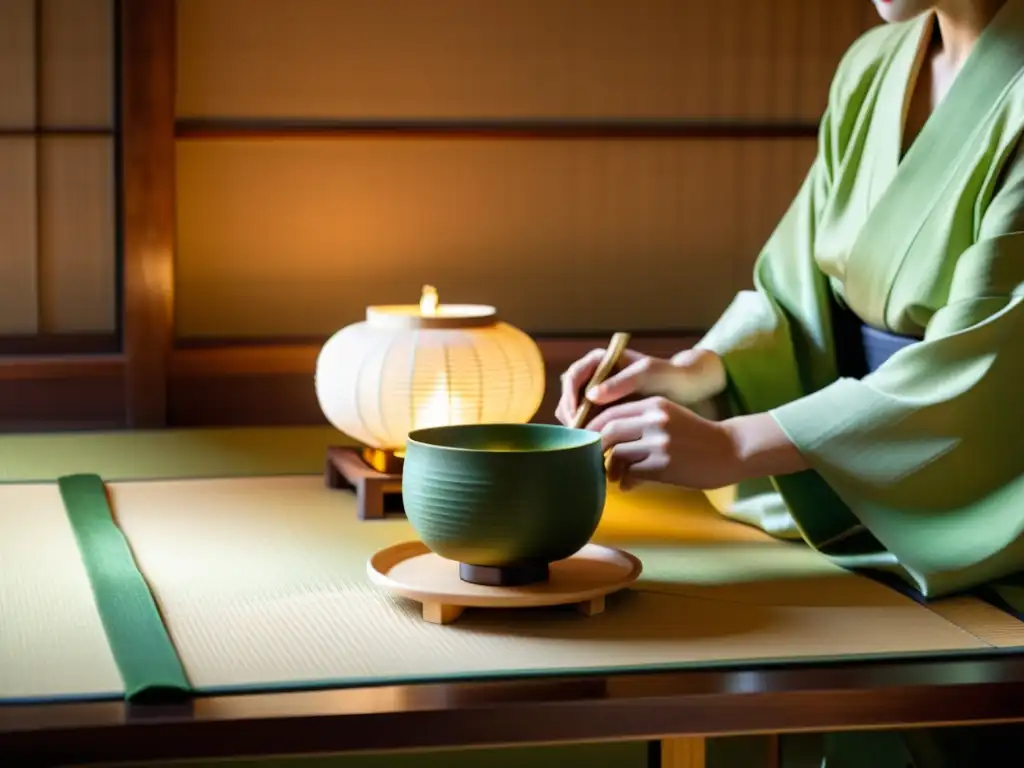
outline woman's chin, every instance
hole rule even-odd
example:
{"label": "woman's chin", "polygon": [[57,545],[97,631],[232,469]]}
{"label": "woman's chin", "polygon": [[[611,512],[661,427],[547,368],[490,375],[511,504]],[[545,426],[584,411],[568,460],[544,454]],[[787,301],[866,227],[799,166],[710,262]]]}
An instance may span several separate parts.
{"label": "woman's chin", "polygon": [[872,0],[877,12],[885,23],[895,23],[907,21],[929,10],[934,6],[934,2],[929,2],[925,0]]}

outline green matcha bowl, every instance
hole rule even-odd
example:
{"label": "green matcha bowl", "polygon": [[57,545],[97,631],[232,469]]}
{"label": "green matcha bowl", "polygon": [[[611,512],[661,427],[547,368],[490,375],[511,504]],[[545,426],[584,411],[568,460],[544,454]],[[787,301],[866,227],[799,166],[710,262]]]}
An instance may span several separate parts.
{"label": "green matcha bowl", "polygon": [[460,563],[460,577],[467,582],[496,586],[519,586],[548,580],[548,564],[571,556],[589,542],[600,521],[606,501],[606,483],[600,435],[591,431],[546,424],[478,424],[426,428],[409,433],[403,466],[402,495],[407,518],[421,540],[434,554]]}

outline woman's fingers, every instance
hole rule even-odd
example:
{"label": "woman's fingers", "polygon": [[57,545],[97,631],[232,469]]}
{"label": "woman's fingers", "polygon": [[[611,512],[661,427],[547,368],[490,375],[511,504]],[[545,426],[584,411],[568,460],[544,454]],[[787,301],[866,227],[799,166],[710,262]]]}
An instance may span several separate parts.
{"label": "woman's fingers", "polygon": [[657,361],[649,357],[640,357],[612,376],[586,393],[586,397],[596,405],[603,405],[617,401],[634,394],[638,393],[648,378]]}
{"label": "woman's fingers", "polygon": [[618,483],[621,490],[627,491],[644,482],[662,480],[670,460],[658,440],[641,439],[635,442],[616,445],[606,461],[607,474],[609,481]]}
{"label": "woman's fingers", "polygon": [[645,460],[649,449],[639,440],[634,442],[620,443],[612,447],[606,458],[605,464],[608,481],[621,483],[628,473],[628,469],[631,464]]}
{"label": "woman's fingers", "polygon": [[566,426],[570,425],[573,419],[573,413],[569,411],[569,410],[564,393],[556,408],[555,415],[558,422]]}
{"label": "woman's fingers", "polygon": [[669,463],[670,457],[656,446],[647,446],[647,453],[638,460],[629,464],[625,469],[622,485],[625,491],[643,481],[654,481],[661,480]]}
{"label": "woman's fingers", "polygon": [[631,443],[641,439],[649,423],[642,413],[635,416],[617,419],[610,422],[601,430],[602,450],[606,452],[623,443]]}
{"label": "woman's fingers", "polygon": [[632,401],[611,406],[597,415],[587,425],[587,429],[601,432],[610,424],[615,421],[639,416],[657,408],[663,398],[653,397],[642,400]]}
{"label": "woman's fingers", "polygon": [[[641,475],[648,470],[652,460],[665,453],[667,442],[661,430],[661,411],[657,402],[661,398],[651,398],[643,403],[631,403],[617,407],[619,412],[636,411],[634,415],[615,417],[601,429],[603,449],[606,453],[606,472],[610,481],[623,483],[631,476],[633,466],[641,466]],[[661,469],[665,465],[662,460]]]}
{"label": "woman's fingers", "polygon": [[585,385],[596,369],[605,353],[605,349],[594,349],[586,355],[575,361],[561,376],[561,385],[562,389],[559,404],[556,410],[556,416],[562,424],[567,425],[571,422],[579,407],[580,391]]}
{"label": "woman's fingers", "polygon": [[[556,409],[556,416],[560,423],[567,425],[571,423],[580,406],[581,391],[587,384],[605,355],[606,349],[600,348],[593,350],[573,363],[561,376],[561,393],[559,403]],[[620,359],[621,363],[633,364],[645,357],[631,350],[624,350]]]}

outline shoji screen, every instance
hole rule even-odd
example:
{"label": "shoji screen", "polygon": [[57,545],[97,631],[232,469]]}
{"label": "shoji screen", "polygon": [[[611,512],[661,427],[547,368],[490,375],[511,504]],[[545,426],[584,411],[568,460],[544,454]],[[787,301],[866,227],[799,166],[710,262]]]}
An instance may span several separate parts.
{"label": "shoji screen", "polygon": [[[737,288],[747,284],[756,252],[793,195],[814,153],[814,130],[834,67],[843,51],[875,19],[866,0],[344,0],[179,0],[177,333],[179,337],[257,337],[325,334],[361,316],[367,303],[414,301],[423,282],[437,284],[444,299],[495,303],[510,320],[533,332],[701,327],[711,323]],[[547,139],[486,128],[543,121],[566,130]],[[466,130],[423,136],[417,124]],[[631,137],[615,134],[624,122],[649,129]],[[665,126],[680,130],[669,139],[650,135]]]}
{"label": "shoji screen", "polygon": [[[112,0],[0,0],[0,265],[0,352],[35,351],[33,341],[45,337],[87,334],[114,342],[116,327],[116,255],[114,117],[114,21]],[[48,349],[61,352],[62,347],[51,338]]]}

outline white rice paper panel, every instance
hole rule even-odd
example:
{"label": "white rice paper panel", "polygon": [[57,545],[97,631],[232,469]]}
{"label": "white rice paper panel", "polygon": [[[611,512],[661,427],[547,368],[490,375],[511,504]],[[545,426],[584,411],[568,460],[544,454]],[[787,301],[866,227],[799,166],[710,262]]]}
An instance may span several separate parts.
{"label": "white rice paper panel", "polygon": [[41,237],[39,257],[41,317],[44,330],[51,333],[112,332],[116,329],[116,237],[113,140],[106,137],[52,137],[42,140],[40,157]]}
{"label": "white rice paper panel", "polygon": [[47,127],[71,127],[112,128],[114,120],[114,34],[115,24],[113,0],[40,0],[42,57],[41,78],[41,123]]}
{"label": "white rice paper panel", "polygon": [[0,334],[32,334],[38,329],[37,297],[38,293],[36,201],[36,159],[35,140],[30,137],[0,137]]}
{"label": "white rice paper panel", "polygon": [[35,116],[35,56],[34,7],[33,0],[0,0],[0,129],[23,128],[33,128]]}

